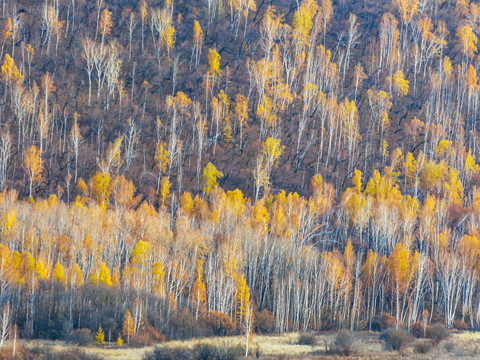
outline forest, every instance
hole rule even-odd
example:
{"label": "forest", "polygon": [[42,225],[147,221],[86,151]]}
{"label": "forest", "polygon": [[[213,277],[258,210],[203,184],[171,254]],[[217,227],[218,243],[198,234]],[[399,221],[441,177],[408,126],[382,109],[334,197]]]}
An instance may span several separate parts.
{"label": "forest", "polygon": [[139,346],[169,339],[224,335],[336,329],[380,330],[386,325],[409,330],[438,323],[461,330],[480,329],[480,198],[479,131],[475,125],[480,114],[480,58],[477,47],[480,30],[480,4],[466,0],[395,0],[389,1],[299,0],[140,0],[4,0],[0,5],[0,349],[8,338],[77,339],[90,332],[98,340]]}

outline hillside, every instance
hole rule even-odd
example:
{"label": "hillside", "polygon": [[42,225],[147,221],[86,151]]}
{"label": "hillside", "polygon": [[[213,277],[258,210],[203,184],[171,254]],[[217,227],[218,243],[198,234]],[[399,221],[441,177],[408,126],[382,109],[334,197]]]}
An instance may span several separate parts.
{"label": "hillside", "polygon": [[479,152],[477,122],[480,95],[478,43],[480,7],[476,2],[415,0],[333,2],[329,0],[280,1],[228,0],[104,1],[59,0],[42,2],[17,0],[1,3],[0,163],[0,348],[7,337],[63,339],[78,343],[123,341],[130,346],[141,346],[169,339],[261,333],[335,329],[366,330],[404,329],[424,335],[441,325],[462,330],[480,328],[480,233]]}

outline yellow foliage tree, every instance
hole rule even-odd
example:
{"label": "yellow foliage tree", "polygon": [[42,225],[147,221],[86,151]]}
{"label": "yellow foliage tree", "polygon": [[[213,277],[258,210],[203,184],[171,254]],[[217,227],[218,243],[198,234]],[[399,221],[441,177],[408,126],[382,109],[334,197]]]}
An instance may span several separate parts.
{"label": "yellow foliage tree", "polygon": [[106,264],[103,261],[102,264],[93,271],[91,273],[89,277],[90,282],[94,284],[100,284],[108,286],[112,286],[113,283],[111,277],[110,271]]}
{"label": "yellow foliage tree", "polygon": [[135,326],[133,318],[131,314],[130,310],[127,310],[124,317],[123,327],[122,331],[123,335],[127,337],[127,342],[128,344],[131,336],[132,338],[135,334]]}
{"label": "yellow foliage tree", "polygon": [[407,290],[414,275],[417,269],[416,267],[420,255],[416,252],[413,256],[404,244],[398,243],[392,252],[387,262],[390,278],[390,282],[395,294],[396,302],[396,327],[398,328],[401,318],[400,310],[401,308],[400,299],[402,294]]}
{"label": "yellow foliage tree", "polygon": [[198,259],[196,269],[196,280],[191,290],[190,295],[190,299],[196,319],[200,316],[205,316],[207,309],[207,299],[206,286],[203,279],[203,262]]}
{"label": "yellow foliage tree", "polygon": [[172,184],[169,180],[168,177],[164,176],[166,177],[162,177],[161,182],[160,189],[161,203],[161,207],[166,209],[166,205],[168,204],[168,199],[170,196],[170,191]]}
{"label": "yellow foliage tree", "polygon": [[43,167],[43,161],[41,158],[41,152],[34,144],[25,150],[24,157],[24,167],[29,179],[29,195],[31,198],[32,194],[33,184],[41,181],[42,177]]}
{"label": "yellow foliage tree", "polygon": [[103,330],[101,326],[100,326],[96,335],[95,339],[97,344],[103,344],[105,340],[105,335]]}
{"label": "yellow foliage tree", "polygon": [[109,172],[98,171],[92,180],[92,195],[96,200],[105,210],[110,201],[111,185],[111,176]]}
{"label": "yellow foliage tree", "polygon": [[251,302],[250,297],[250,289],[247,284],[244,275],[237,278],[237,286],[236,295],[238,308],[237,313],[239,321],[241,325],[244,329],[246,337],[246,349],[245,356],[249,355],[248,354],[249,342],[249,338],[253,328],[253,311]]}
{"label": "yellow foliage tree", "polygon": [[156,149],[155,159],[156,163],[156,167],[158,168],[159,172],[157,183],[157,191],[159,191],[161,178],[162,178],[162,174],[165,173],[166,170],[171,161],[170,154],[165,143],[166,142],[161,142],[157,144]]}
{"label": "yellow foliage tree", "polygon": [[141,268],[146,267],[151,257],[151,248],[150,243],[145,241],[139,240],[137,244],[132,252],[131,259],[132,264]]}
{"label": "yellow foliage tree", "polygon": [[56,262],[53,273],[53,279],[59,283],[63,285],[65,285],[66,281],[65,275],[63,267],[59,261]]}
{"label": "yellow foliage tree", "polygon": [[463,26],[458,26],[456,34],[460,41],[462,46],[462,51],[466,59],[472,58],[477,51],[477,45],[478,39],[473,30],[470,26],[467,25]]}
{"label": "yellow foliage tree", "polygon": [[118,346],[122,346],[124,341],[123,340],[120,334],[117,339],[117,344]]}
{"label": "yellow foliage tree", "polygon": [[303,48],[309,45],[309,39],[310,33],[313,27],[313,23],[314,19],[319,7],[315,0],[304,0],[301,5],[296,12],[294,16],[293,23],[293,33],[298,45],[297,53],[301,52]]}
{"label": "yellow foliage tree", "polygon": [[209,49],[208,59],[209,67],[210,65],[209,73],[213,76],[221,76],[220,64],[220,60],[221,58],[219,54],[216,49]]}
{"label": "yellow foliage tree", "polygon": [[221,171],[217,170],[213,164],[209,162],[205,167],[203,171],[202,178],[205,184],[204,192],[208,195],[212,190],[218,186],[217,181],[218,179],[223,177],[224,175]]}
{"label": "yellow foliage tree", "polygon": [[11,56],[7,53],[5,56],[5,59],[3,65],[1,66],[1,70],[2,78],[5,82],[14,84],[19,85],[21,84],[23,80],[23,76],[15,64],[14,61]]}

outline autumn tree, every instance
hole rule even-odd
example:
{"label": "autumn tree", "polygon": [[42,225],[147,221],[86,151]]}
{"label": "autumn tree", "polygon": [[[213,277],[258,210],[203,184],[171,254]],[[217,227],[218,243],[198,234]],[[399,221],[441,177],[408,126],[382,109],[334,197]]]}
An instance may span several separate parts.
{"label": "autumn tree", "polygon": [[113,25],[112,18],[111,20],[112,14],[112,12],[107,9],[104,9],[101,13],[100,17],[100,21],[99,28],[100,26],[101,40],[100,45],[102,49],[105,41],[105,37],[111,33],[111,29]]}
{"label": "autumn tree", "polygon": [[156,165],[158,169],[157,186],[157,190],[158,192],[160,188],[160,184],[162,176],[166,171],[171,162],[170,153],[166,147],[166,144],[163,142],[157,144],[156,149],[156,153],[155,157]]}
{"label": "autumn tree", "polygon": [[1,72],[3,81],[4,81],[8,84],[19,85],[21,84],[23,80],[23,76],[18,69],[14,62],[14,61],[11,56],[8,53],[5,55],[5,59],[3,64],[1,67]]}
{"label": "autumn tree", "polygon": [[44,164],[43,160],[41,158],[42,153],[40,151],[34,144],[25,150],[24,155],[24,168],[27,175],[29,179],[29,196],[32,197],[33,184],[41,181]]}
{"label": "autumn tree", "polygon": [[92,83],[91,79],[94,68],[95,61],[97,50],[97,45],[94,40],[92,40],[87,37],[87,38],[82,39],[83,55],[84,60],[85,58],[86,64],[86,69],[88,76],[88,82],[89,86],[88,95],[88,107],[91,103],[91,93]]}
{"label": "autumn tree", "polygon": [[391,281],[394,292],[396,307],[396,329],[403,320],[403,306],[400,301],[402,293],[407,292],[414,275],[417,269],[419,254],[417,253],[412,255],[406,247],[402,244],[398,242],[388,260],[388,267]]}
{"label": "autumn tree", "polygon": [[220,67],[220,60],[221,58],[219,54],[216,49],[209,49],[208,58],[208,63],[210,67],[209,72],[212,77],[218,76],[219,78],[222,74]]}
{"label": "autumn tree", "polygon": [[139,7],[141,22],[141,52],[145,51],[144,50],[144,35],[145,23],[147,19],[148,13],[148,4],[146,0],[141,0],[140,3],[140,9]]}
{"label": "autumn tree", "polygon": [[127,343],[129,343],[130,339],[131,336],[132,338],[135,334],[135,328],[133,318],[129,309],[125,312],[122,332],[125,337],[127,337]]}
{"label": "autumn tree", "polygon": [[261,187],[268,187],[270,183],[270,176],[273,168],[277,166],[285,147],[281,145],[281,139],[267,138],[262,145],[262,149],[257,157],[253,174],[255,182],[255,202],[258,201],[259,193]]}
{"label": "autumn tree", "polygon": [[105,340],[105,335],[103,330],[101,326],[98,329],[98,331],[95,337],[96,343],[101,344],[103,344]]}
{"label": "autumn tree", "polygon": [[198,260],[195,272],[196,272],[196,279],[190,293],[190,298],[193,308],[196,320],[200,316],[205,316],[207,309],[206,286],[204,282],[204,275],[203,262],[200,260]]}
{"label": "autumn tree", "polygon": [[200,24],[196,19],[194,23],[193,36],[193,44],[192,48],[191,63],[195,58],[195,64],[196,68],[198,66],[202,50],[204,39],[203,31],[202,30]]}
{"label": "autumn tree", "polygon": [[217,182],[220,177],[221,179],[224,175],[221,171],[217,170],[213,164],[209,162],[205,167],[203,171],[202,178],[205,184],[204,192],[208,195],[210,192],[218,186]]}
{"label": "autumn tree", "polygon": [[460,42],[463,55],[463,62],[468,64],[469,59],[471,59],[477,51],[477,45],[478,39],[473,30],[470,26],[466,25],[457,28],[456,36],[458,37]]}
{"label": "autumn tree", "polygon": [[74,121],[71,129],[69,137],[74,151],[75,157],[75,169],[74,182],[77,183],[78,169],[78,159],[79,155],[80,145],[82,141],[82,137],[78,123],[79,115],[75,112],[73,116]]}
{"label": "autumn tree", "polygon": [[243,328],[245,333],[246,339],[246,345],[245,356],[248,356],[249,342],[249,338],[253,328],[253,311],[250,296],[250,289],[247,284],[244,275],[243,275],[238,278],[237,283],[236,297],[237,299],[237,314],[239,318],[239,321]]}

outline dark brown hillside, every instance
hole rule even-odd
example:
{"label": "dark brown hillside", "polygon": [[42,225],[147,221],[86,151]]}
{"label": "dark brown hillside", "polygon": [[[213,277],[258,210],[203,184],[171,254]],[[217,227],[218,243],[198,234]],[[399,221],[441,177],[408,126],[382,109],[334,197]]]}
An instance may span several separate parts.
{"label": "dark brown hillside", "polygon": [[[61,22],[57,51],[55,33],[48,52],[48,36],[43,14],[43,3],[20,1],[5,4],[4,27],[12,14],[17,16],[19,28],[15,41],[15,65],[27,67],[22,43],[32,45],[34,52],[29,75],[24,71],[23,87],[30,88],[35,81],[38,86],[47,70],[51,74],[56,89],[49,100],[51,116],[43,157],[48,174],[35,188],[36,194],[48,194],[60,186],[65,189],[68,165],[72,168],[72,151],[68,139],[74,112],[80,114],[79,123],[83,140],[80,151],[78,176],[88,180],[97,172],[96,161],[105,155],[107,145],[125,132],[126,121],[133,119],[138,132],[134,148],[134,156],[128,168],[123,164],[117,170],[135,183],[140,192],[147,195],[155,184],[155,143],[169,140],[172,113],[166,107],[166,97],[181,91],[200,104],[200,114],[206,120],[207,128],[201,166],[210,161],[226,175],[220,184],[227,189],[239,188],[249,193],[253,192],[252,164],[260,148],[260,121],[257,111],[259,104],[258,91],[249,87],[248,60],[257,61],[263,58],[261,28],[267,6],[274,5],[289,26],[293,25],[297,5],[290,2],[261,2],[249,13],[248,26],[244,29],[242,17],[237,36],[232,24],[228,2],[209,22],[206,4],[200,1],[181,1],[173,4],[172,25],[175,29],[175,43],[170,52],[160,48],[159,57],[155,55],[155,42],[159,42],[150,11],[144,21],[144,48],[142,53],[141,44],[142,31],[139,3],[126,1],[102,2],[100,11],[107,9],[112,12],[112,27],[104,42],[114,44],[121,62],[117,81],[123,86],[122,105],[116,84],[110,96],[105,79],[97,101],[96,68],[92,72],[92,103],[88,107],[88,79],[81,40],[86,37],[95,38],[97,15],[96,2],[86,1],[75,2],[75,16],[70,1],[58,2],[56,21]],[[394,4],[365,1],[333,3],[333,13],[324,33],[319,28],[316,46],[325,43],[337,68],[334,92],[325,89],[327,97],[334,97],[340,103],[345,97],[353,98],[355,92],[353,67],[358,63],[365,67],[366,77],[357,88],[358,137],[354,159],[344,150],[345,144],[338,143],[332,158],[318,160],[321,110],[316,103],[306,118],[307,131],[303,131],[297,150],[298,130],[302,106],[301,91],[305,84],[305,64],[298,68],[290,90],[295,97],[285,110],[276,115],[280,132],[266,133],[262,136],[277,136],[286,147],[279,167],[272,174],[273,189],[280,188],[306,193],[304,189],[309,178],[319,170],[342,189],[354,166],[369,174],[369,165],[382,166],[384,159],[375,148],[380,148],[379,135],[371,123],[371,112],[366,94],[367,89],[385,89],[386,70],[376,66],[382,15],[389,11],[400,19]],[[385,134],[389,150],[399,146],[404,152],[413,151],[421,140],[413,143],[406,138],[405,125],[416,116],[425,123],[428,110],[424,106],[430,94],[429,71],[417,77],[416,93],[392,100],[393,105],[388,113],[390,125]],[[216,131],[212,127],[211,98],[224,90],[232,103],[228,117],[232,118],[235,94],[249,95],[249,121],[240,147],[238,128],[234,128],[230,142],[220,137],[214,155],[212,146]],[[423,16],[431,16],[433,25],[445,20],[449,32],[443,52],[455,62],[461,62],[461,50],[455,37],[456,24],[466,17],[457,7],[445,3],[440,6],[429,4],[406,25],[397,19],[401,39],[399,45],[409,52],[419,34],[414,33],[415,24]],[[182,150],[169,172],[174,189],[198,191],[196,165],[198,157],[198,141],[192,142],[195,135],[191,109],[187,110],[186,117],[175,131],[182,144]],[[13,170],[13,163],[22,164],[23,150],[27,145],[39,143],[38,117],[41,110],[40,97],[30,121],[31,132],[18,135],[16,114],[11,109],[8,89],[4,87],[3,125],[11,134],[14,152],[7,173],[7,184],[28,195],[28,188],[22,188],[23,172]],[[220,65],[223,75],[206,100],[203,79],[208,70],[208,49],[216,48],[221,57]],[[191,66],[193,23],[199,21],[205,36],[199,66]],[[348,46],[348,19],[350,13],[357,15],[357,29],[351,51],[348,70],[344,70],[344,54]],[[407,79],[413,84],[412,60],[409,54],[401,66]],[[147,9],[156,11],[166,6],[163,2],[150,2]],[[427,65],[434,70],[438,65],[438,54],[434,54]],[[130,15],[133,11],[131,54],[129,36]],[[10,41],[5,41],[3,53],[12,53]],[[156,118],[162,121],[162,128],[156,131]],[[343,131],[337,127],[335,137]],[[464,104],[459,111],[467,111]]]}

